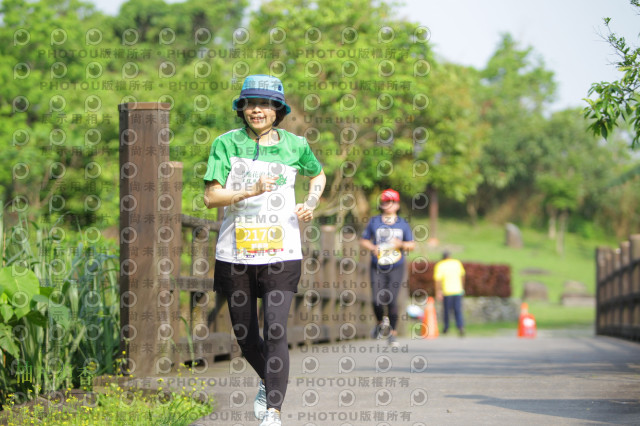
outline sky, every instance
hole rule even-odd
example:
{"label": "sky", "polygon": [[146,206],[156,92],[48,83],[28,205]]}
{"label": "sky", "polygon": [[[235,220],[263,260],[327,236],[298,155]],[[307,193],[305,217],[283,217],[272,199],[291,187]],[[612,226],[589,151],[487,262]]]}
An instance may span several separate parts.
{"label": "sky", "polygon": [[[551,106],[552,110],[586,106],[584,99],[593,82],[618,80],[622,75],[611,63],[616,59],[612,49],[601,37],[607,32],[602,20],[605,16],[611,18],[610,27],[635,45],[640,45],[640,18],[627,0],[539,0],[535,1],[515,0],[404,0],[404,6],[397,11],[396,15],[429,28],[435,52],[442,59],[458,64],[484,68],[497,47],[503,33],[510,33],[522,48],[532,47],[534,55],[542,59],[546,68],[554,72],[557,85],[556,99]],[[123,0],[88,0],[93,2],[99,10],[112,15],[116,14]],[[251,0],[253,9],[263,0]]]}

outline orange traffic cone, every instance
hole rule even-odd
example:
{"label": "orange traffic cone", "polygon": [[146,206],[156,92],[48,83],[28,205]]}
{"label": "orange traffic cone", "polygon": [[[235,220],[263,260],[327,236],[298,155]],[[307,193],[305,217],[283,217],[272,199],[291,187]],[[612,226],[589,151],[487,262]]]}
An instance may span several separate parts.
{"label": "orange traffic cone", "polygon": [[433,339],[438,337],[439,335],[436,312],[435,307],[435,303],[433,297],[429,297],[426,304],[421,333],[421,338]]}
{"label": "orange traffic cone", "polygon": [[521,311],[519,319],[518,333],[518,337],[525,338],[532,338],[536,337],[536,322],[534,316],[528,312],[528,303],[521,303]]}

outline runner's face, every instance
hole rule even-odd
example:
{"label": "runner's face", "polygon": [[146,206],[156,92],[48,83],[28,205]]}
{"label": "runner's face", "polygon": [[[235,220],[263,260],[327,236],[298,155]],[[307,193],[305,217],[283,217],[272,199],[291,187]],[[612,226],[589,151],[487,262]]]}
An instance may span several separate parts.
{"label": "runner's face", "polygon": [[260,135],[273,127],[273,124],[276,119],[276,114],[275,105],[267,99],[255,98],[249,98],[243,111],[246,122],[256,134]]}
{"label": "runner's face", "polygon": [[399,210],[400,204],[399,202],[393,201],[384,201],[386,202],[381,202],[380,206],[384,214],[395,214]]}

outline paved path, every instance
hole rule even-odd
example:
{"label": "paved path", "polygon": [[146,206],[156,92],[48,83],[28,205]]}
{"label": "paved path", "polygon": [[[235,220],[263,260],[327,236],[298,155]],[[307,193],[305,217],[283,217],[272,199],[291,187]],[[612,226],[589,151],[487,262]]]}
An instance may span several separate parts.
{"label": "paved path", "polygon": [[[400,338],[401,346],[393,353],[384,341],[364,340],[339,344],[310,346],[292,349],[290,383],[283,408],[283,425],[288,426],[335,425],[339,426],[374,425],[416,426],[420,425],[605,424],[640,424],[640,344],[606,337],[595,337],[585,332],[544,334],[529,340],[509,336],[488,338],[447,336],[431,340]],[[193,425],[259,425],[252,412],[257,382],[251,369],[242,359],[217,363],[207,370],[208,384],[215,384],[206,390],[217,399],[217,411]]]}

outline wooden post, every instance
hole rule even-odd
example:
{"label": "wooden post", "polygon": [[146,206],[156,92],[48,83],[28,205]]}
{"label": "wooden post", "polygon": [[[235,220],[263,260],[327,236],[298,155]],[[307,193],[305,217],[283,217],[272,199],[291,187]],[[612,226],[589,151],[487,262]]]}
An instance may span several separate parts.
{"label": "wooden post", "polygon": [[[621,267],[621,256],[620,249],[616,248],[613,252],[613,271],[616,272],[620,271]],[[622,294],[622,283],[621,274],[618,274],[615,279],[614,290],[614,297],[619,298]]]}
{"label": "wooden post", "polygon": [[595,261],[596,265],[596,334],[600,335],[604,333],[604,329],[606,325],[606,317],[605,319],[606,312],[603,306],[606,300],[606,259],[605,254],[606,248],[602,247],[596,247],[596,257]]}
{"label": "wooden post", "polygon": [[616,301],[614,320],[614,325],[618,333],[622,333],[623,324],[624,304],[622,296],[622,284],[621,263],[620,248],[615,248],[612,252],[612,256],[613,272],[615,272],[614,278],[612,279],[614,291],[614,297]]}
{"label": "wooden post", "polygon": [[292,346],[299,345],[305,343],[305,340],[311,340],[305,338],[305,329],[307,325],[313,322],[314,307],[310,305],[315,285],[320,279],[320,260],[317,259],[318,255],[316,244],[320,236],[319,227],[315,224],[301,221],[300,225],[303,260],[302,267],[302,274],[297,293],[292,303],[292,309],[291,320],[288,327],[288,340]]}
{"label": "wooden post", "polygon": [[411,273],[410,262],[407,255],[405,254],[403,270],[403,276],[398,294],[397,306],[398,308],[398,320],[396,328],[399,336],[405,336],[408,322],[407,319],[407,307],[409,298],[409,274]]}
{"label": "wooden post", "polygon": [[371,281],[370,277],[371,259],[370,253],[365,249],[360,248],[358,260],[358,273],[356,278],[358,285],[356,294],[361,315],[363,319],[361,328],[362,337],[369,338],[371,331],[377,322],[373,311],[372,296]]}
{"label": "wooden post", "polygon": [[632,306],[632,302],[629,297],[630,291],[629,285],[631,272],[629,260],[629,255],[630,241],[622,241],[618,250],[620,262],[619,268],[620,292],[623,299],[621,310],[621,321],[623,333],[627,333],[631,326],[633,310]]}
{"label": "wooden post", "polygon": [[596,252],[597,299],[596,328],[597,334],[604,334],[634,340],[640,340],[640,233],[629,236],[629,241],[623,241],[618,249],[598,248]]}
{"label": "wooden post", "polygon": [[[362,334],[360,330],[362,322],[357,303],[357,267],[359,243],[357,234],[352,227],[344,227],[340,230],[339,237],[339,242],[342,248],[342,257],[339,265],[337,277],[339,281],[336,286],[339,290],[338,299],[339,306],[341,327],[344,327],[343,332],[343,337],[354,338]],[[350,336],[347,332],[352,333]]]}
{"label": "wooden post", "polygon": [[620,263],[623,270],[621,277],[622,283],[622,295],[627,296],[631,291],[631,280],[630,259],[629,255],[630,249],[630,241],[622,241],[620,244]]}
{"label": "wooden post", "polygon": [[630,279],[631,281],[631,291],[634,293],[640,293],[640,234],[635,234],[630,236],[629,240],[630,244],[629,253],[629,260],[631,267]]}
{"label": "wooden post", "polygon": [[630,236],[629,241],[629,266],[630,294],[629,298],[633,300],[631,325],[633,333],[631,337],[635,340],[640,340],[640,303],[638,300],[638,296],[640,293],[640,234],[635,234]]}
{"label": "wooden post", "polygon": [[159,233],[163,218],[170,215],[175,203],[168,190],[159,184],[158,174],[162,163],[169,163],[169,147],[170,135],[168,130],[170,105],[165,103],[129,103],[119,105],[120,133],[120,233],[121,348],[126,351],[127,363],[125,371],[138,376],[154,375],[159,368],[167,368],[161,361],[171,340],[170,319],[166,317],[167,309],[159,302],[166,293],[160,294],[164,290],[170,290],[170,277],[173,272],[167,251],[168,242],[162,242]]}
{"label": "wooden post", "polygon": [[[210,331],[207,322],[207,313],[210,307],[210,300],[209,295],[212,292],[190,292],[190,332],[197,353],[206,358],[204,343],[208,340]],[[192,229],[191,272],[191,277],[202,278],[206,278],[210,270],[208,247],[209,233],[208,227],[204,226],[198,226]]]}
{"label": "wooden post", "polygon": [[[180,162],[171,161],[162,165],[159,175],[161,178],[161,185],[167,185],[170,197],[174,201],[172,209],[170,211],[170,224],[161,223],[160,234],[159,234],[163,241],[168,237],[167,248],[172,268],[172,272],[170,278],[169,289],[161,290],[161,294],[170,294],[170,301],[166,306],[168,312],[169,322],[173,335],[171,342],[171,354],[169,357],[174,368],[179,361],[179,355],[180,347],[178,345],[179,340],[178,336],[182,335],[183,325],[180,319],[180,291],[176,282],[176,278],[180,276],[180,270],[182,246],[182,199],[183,177],[183,164]],[[166,174],[161,171],[166,170]]]}
{"label": "wooden post", "polygon": [[336,295],[337,291],[334,287],[336,282],[336,269],[337,257],[335,253],[336,243],[336,227],[332,225],[322,225],[320,228],[321,231],[320,240],[322,272],[322,282],[318,283],[313,283],[321,286],[317,290],[320,296],[320,302],[318,303],[316,313],[321,320],[319,323],[322,332],[320,340],[336,341],[339,336],[339,329],[340,325],[333,319],[336,311]]}
{"label": "wooden post", "polygon": [[613,264],[613,253],[611,249],[605,250],[605,295],[606,293],[605,299],[607,301],[614,297],[614,290],[613,281],[611,277],[614,271]]}

